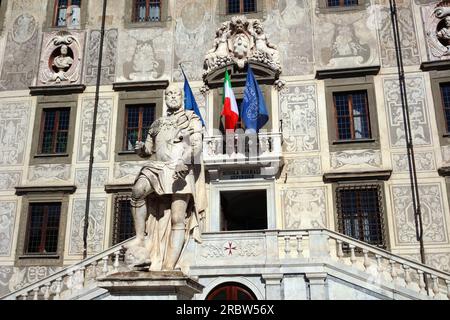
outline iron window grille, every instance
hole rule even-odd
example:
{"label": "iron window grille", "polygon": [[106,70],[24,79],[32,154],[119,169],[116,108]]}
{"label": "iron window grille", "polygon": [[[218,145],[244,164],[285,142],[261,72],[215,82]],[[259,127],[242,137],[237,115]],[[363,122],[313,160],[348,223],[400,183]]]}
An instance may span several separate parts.
{"label": "iron window grille", "polygon": [[330,7],[342,7],[353,6],[357,6],[358,4],[358,0],[327,0],[327,6]]}
{"label": "iron window grille", "polygon": [[133,22],[157,22],[161,21],[161,0],[134,0],[133,13]]}
{"label": "iron window grille", "polygon": [[116,195],[114,203],[114,214],[113,237],[113,245],[120,243],[134,236],[135,234],[134,223],[131,210],[130,195]]}
{"label": "iron window grille", "polygon": [[371,127],[368,106],[367,91],[354,91],[352,92],[337,92],[333,93],[333,97],[337,136],[338,140],[344,141],[346,140],[371,139]]}
{"label": "iron window grille", "polygon": [[258,0],[227,0],[227,14],[238,14],[253,13],[257,12],[257,8],[256,1]]}
{"label": "iron window grille", "polygon": [[129,151],[133,151],[136,141],[145,141],[150,127],[153,122],[155,118],[155,104],[149,104],[147,105],[127,105],[125,109],[125,127],[123,141],[123,150]]}
{"label": "iron window grille", "polygon": [[41,203],[37,204],[30,204],[27,227],[26,248],[24,253],[37,254],[44,254],[55,253],[57,252],[59,231],[61,208],[61,203]]}
{"label": "iron window grille", "polygon": [[39,149],[39,153],[44,154],[59,154],[66,153],[68,140],[70,113],[70,108],[53,108],[49,109],[44,109],[41,121],[41,127]]}
{"label": "iron window grille", "polygon": [[54,21],[53,25],[57,27],[76,26],[80,26],[81,12],[81,0],[55,0],[54,17]]}
{"label": "iron window grille", "polygon": [[443,108],[444,112],[446,127],[447,133],[450,133],[450,83],[441,83],[440,86],[441,95]]}
{"label": "iron window grille", "polygon": [[351,237],[379,247],[385,248],[384,224],[383,217],[382,191],[380,185],[343,186],[336,189],[336,195],[337,215],[339,232]]}

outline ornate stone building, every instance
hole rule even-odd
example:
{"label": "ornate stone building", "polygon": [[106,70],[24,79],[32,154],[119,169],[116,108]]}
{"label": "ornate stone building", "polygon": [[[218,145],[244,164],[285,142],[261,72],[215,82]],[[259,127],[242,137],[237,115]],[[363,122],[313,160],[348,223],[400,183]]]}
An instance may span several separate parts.
{"label": "ornate stone building", "polygon": [[[88,260],[83,260],[83,235],[102,15],[102,1],[82,0],[0,0],[0,296],[19,290],[18,295],[25,298],[112,298],[97,283],[96,276],[123,269],[119,243],[133,235],[129,201],[131,186],[144,161],[133,153],[133,142],[142,140],[152,121],[164,113],[163,93],[170,80],[183,86],[182,63],[205,121],[204,158],[207,183],[208,208],[203,219],[203,244],[190,243],[184,255],[184,272],[200,283],[196,299],[232,294],[260,299],[426,299],[430,297],[446,299],[450,288],[450,178],[450,1],[397,0],[399,23],[422,212],[427,266],[421,265],[412,205],[395,48],[388,0],[116,0],[108,2],[101,72],[87,244]],[[224,72],[229,70],[238,103],[243,99],[247,63],[251,65],[263,92],[269,113],[269,121],[258,134],[254,156],[247,140],[224,139],[220,131]]]}

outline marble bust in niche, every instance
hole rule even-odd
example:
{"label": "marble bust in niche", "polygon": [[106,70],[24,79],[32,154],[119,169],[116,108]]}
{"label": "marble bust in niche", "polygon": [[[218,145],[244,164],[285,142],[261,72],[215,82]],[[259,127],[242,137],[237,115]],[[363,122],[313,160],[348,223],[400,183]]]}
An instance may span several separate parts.
{"label": "marble bust in niche", "polygon": [[67,45],[63,44],[60,48],[60,54],[53,58],[52,64],[51,65],[54,72],[54,74],[52,80],[56,82],[56,83],[60,83],[62,81],[68,80],[65,74],[70,68],[72,66],[73,62],[73,54]]}

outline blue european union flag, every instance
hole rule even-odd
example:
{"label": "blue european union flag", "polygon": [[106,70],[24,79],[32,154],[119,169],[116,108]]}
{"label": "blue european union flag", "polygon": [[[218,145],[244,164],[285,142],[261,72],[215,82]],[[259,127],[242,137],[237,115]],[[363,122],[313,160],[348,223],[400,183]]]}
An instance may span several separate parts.
{"label": "blue european union flag", "polygon": [[196,115],[198,115],[201,121],[203,126],[205,126],[205,124],[199,109],[192,91],[187,78],[185,74],[183,69],[181,68],[183,75],[185,79],[184,86],[184,96],[185,110],[193,110]]}
{"label": "blue european union flag", "polygon": [[245,124],[246,130],[253,130],[257,132],[268,122],[269,117],[265,102],[264,97],[260,88],[255,78],[250,65],[248,65],[246,84],[244,94],[244,98],[241,105],[241,117]]}

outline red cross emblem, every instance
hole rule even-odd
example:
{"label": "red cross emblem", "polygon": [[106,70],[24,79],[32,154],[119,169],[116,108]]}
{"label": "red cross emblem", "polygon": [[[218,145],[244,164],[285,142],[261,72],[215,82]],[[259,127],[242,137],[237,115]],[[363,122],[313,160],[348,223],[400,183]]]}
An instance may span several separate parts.
{"label": "red cross emblem", "polygon": [[228,242],[228,246],[224,247],[225,250],[228,251],[228,255],[232,255],[232,251],[235,250],[236,250],[236,246],[235,245],[234,247],[232,242]]}

